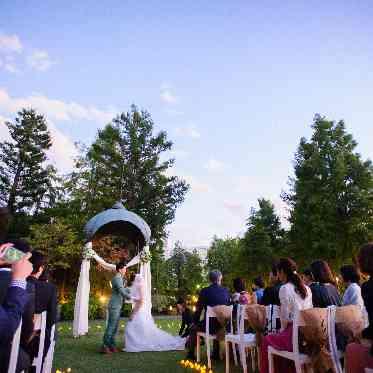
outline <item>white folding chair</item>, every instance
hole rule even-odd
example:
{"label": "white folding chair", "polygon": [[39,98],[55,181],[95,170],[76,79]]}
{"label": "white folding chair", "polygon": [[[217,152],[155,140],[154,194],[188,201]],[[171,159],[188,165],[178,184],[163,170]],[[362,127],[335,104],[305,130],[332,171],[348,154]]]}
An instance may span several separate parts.
{"label": "white folding chair", "polygon": [[341,364],[341,360],[343,357],[343,352],[338,350],[337,346],[336,337],[336,321],[335,323],[336,315],[336,306],[329,306],[327,312],[327,328],[329,347],[335,371],[335,373],[343,373],[343,369]]}
{"label": "white folding chair", "polygon": [[270,334],[276,333],[279,331],[277,327],[279,323],[280,317],[280,307],[276,305],[270,305],[266,306],[266,325],[267,333]]}
{"label": "white folding chair", "polygon": [[276,355],[286,359],[294,361],[295,367],[297,373],[302,373],[302,367],[311,363],[311,360],[309,356],[301,353],[299,351],[299,312],[297,311],[294,316],[293,325],[292,338],[293,352],[278,350],[271,346],[268,347],[269,373],[275,373],[274,366],[274,356]]}
{"label": "white folding chair", "polygon": [[229,373],[230,364],[229,349],[229,345],[231,343],[235,359],[235,363],[237,366],[236,357],[236,344],[239,348],[241,365],[242,364],[244,373],[247,373],[246,350],[248,348],[250,349],[252,366],[253,372],[255,371],[255,351],[257,346],[256,343],[256,338],[255,334],[251,333],[245,334],[245,322],[248,318],[246,314],[246,307],[242,305],[238,305],[237,312],[237,334],[230,333],[226,335],[225,340],[226,362],[226,373]]}
{"label": "white folding chair", "polygon": [[41,373],[43,362],[44,345],[45,341],[46,324],[47,312],[45,311],[40,314],[36,314],[34,318],[34,330],[36,331],[40,330],[40,336],[39,340],[38,353],[37,355],[34,359],[32,364],[36,369],[36,373]]}
{"label": "white folding chair", "polygon": [[20,340],[22,325],[22,319],[21,319],[18,327],[13,337],[11,349],[10,360],[9,359],[8,373],[15,373],[17,365],[19,349],[20,344]]}
{"label": "white folding chair", "polygon": [[[206,311],[205,322],[205,332],[197,332],[197,362],[200,362],[201,358],[201,338],[204,338],[206,346],[207,355],[208,363],[208,368],[211,369],[211,350],[210,341],[216,340],[218,336],[210,334],[210,319],[217,317],[213,307],[208,306]],[[230,313],[230,325],[232,331],[233,329],[232,316],[233,306],[225,306]]]}
{"label": "white folding chair", "polygon": [[42,372],[45,373],[51,373],[53,364],[54,351],[55,347],[55,329],[56,325],[54,324],[51,329],[50,341],[50,345],[48,351],[44,360],[43,368]]}

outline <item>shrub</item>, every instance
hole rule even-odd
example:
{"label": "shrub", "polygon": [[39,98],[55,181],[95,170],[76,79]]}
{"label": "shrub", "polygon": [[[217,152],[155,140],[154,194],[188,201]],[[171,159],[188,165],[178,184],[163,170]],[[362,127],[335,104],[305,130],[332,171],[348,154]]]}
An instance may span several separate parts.
{"label": "shrub", "polygon": [[[99,300],[96,296],[92,295],[89,300],[88,318],[92,320],[105,318],[106,312],[106,305],[101,304]],[[60,321],[69,321],[73,320],[74,316],[74,310],[75,300],[73,297],[69,297],[66,301],[60,304]]]}

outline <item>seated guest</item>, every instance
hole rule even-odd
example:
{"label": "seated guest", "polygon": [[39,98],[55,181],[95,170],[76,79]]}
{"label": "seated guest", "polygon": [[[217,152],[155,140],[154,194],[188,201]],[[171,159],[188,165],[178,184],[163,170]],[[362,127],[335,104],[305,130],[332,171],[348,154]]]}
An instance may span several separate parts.
{"label": "seated guest", "polygon": [[193,316],[191,311],[187,306],[185,301],[183,298],[179,298],[176,305],[177,310],[179,314],[181,314],[182,318],[182,322],[181,327],[179,331],[179,335],[183,338],[189,336],[190,332],[190,328],[193,322]]}
{"label": "seated guest", "polygon": [[311,265],[311,271],[315,282],[311,284],[312,298],[314,307],[322,308],[326,308],[332,305],[341,306],[341,299],[333,278],[332,272],[327,262],[322,260],[316,260]]}
{"label": "seated guest", "polygon": [[[211,284],[210,286],[202,289],[200,293],[196,308],[196,311],[194,315],[192,327],[190,331],[190,346],[188,356],[188,358],[194,360],[196,355],[194,355],[197,336],[197,331],[205,331],[205,314],[203,321],[200,320],[202,312],[206,313],[207,306],[213,307],[220,305],[229,305],[231,301],[229,290],[221,286],[222,278],[221,271],[215,270],[209,273],[209,280]],[[215,334],[221,327],[221,326],[216,319],[211,319],[210,333]],[[213,359],[219,359],[219,344],[214,340],[214,344]]]}
{"label": "seated guest", "polygon": [[[269,373],[268,354],[268,347],[272,346],[277,349],[287,351],[292,351],[292,325],[295,313],[302,310],[312,308],[312,294],[310,288],[304,284],[297,272],[297,267],[295,262],[289,258],[281,258],[278,265],[279,278],[283,284],[280,289],[279,295],[280,301],[281,333],[268,335],[263,338],[260,350],[260,373]],[[289,361],[285,361],[283,366],[277,371],[283,373],[289,371],[292,367],[289,363]]]}
{"label": "seated guest", "polygon": [[362,311],[365,310],[364,303],[361,294],[361,289],[359,284],[360,282],[360,275],[356,268],[352,265],[345,265],[341,267],[340,271],[344,284],[345,282],[346,288],[342,300],[342,305],[358,305]]}
{"label": "seated guest", "polygon": [[[28,300],[24,307],[22,315],[22,323],[19,353],[17,367],[17,371],[26,370],[30,364],[30,358],[26,351],[28,343],[33,334],[34,326],[33,319],[35,304],[35,286],[27,281],[26,286],[26,291],[28,294]],[[8,296],[8,294],[12,280],[12,266],[9,264],[0,264],[0,304],[3,305]],[[0,339],[0,372],[6,371],[8,365],[11,348],[11,339]],[[9,240],[9,243],[19,250],[27,254],[31,252],[31,249],[27,242],[20,240]],[[27,257],[31,257],[30,253]]]}
{"label": "seated guest", "polygon": [[271,285],[264,289],[264,290],[262,299],[261,304],[266,306],[271,305],[275,305],[280,306],[279,292],[282,285],[281,281],[279,280],[278,267],[278,262],[276,262],[272,264],[272,268],[270,273],[269,274],[270,284]]}
{"label": "seated guest", "polygon": [[304,282],[307,286],[311,287],[311,285],[315,282],[314,279],[311,269],[308,268],[304,270],[303,273],[302,277]]}
{"label": "seated guest", "polygon": [[358,261],[361,273],[369,275],[369,280],[361,285],[361,292],[365,307],[368,314],[369,326],[363,330],[362,336],[367,342],[362,344],[356,343],[352,343],[347,346],[346,353],[346,373],[365,373],[365,368],[369,368],[373,369],[373,242],[362,246],[358,255]]}
{"label": "seated guest", "polygon": [[[27,280],[35,285],[35,313],[39,314],[47,310],[46,328],[44,350],[44,356],[47,352],[51,341],[50,340],[52,326],[56,323],[57,313],[57,291],[55,286],[51,283],[39,280],[46,269],[46,257],[39,252],[33,251],[31,262],[33,266],[33,270],[30,277]],[[38,352],[39,342],[39,332],[36,337],[32,339],[28,347],[28,352],[31,357],[36,357]]]}
{"label": "seated guest", "polygon": [[258,304],[261,304],[264,292],[264,288],[265,286],[263,278],[260,276],[256,278],[255,278],[253,282],[253,288],[252,288],[254,295],[255,293],[256,300]]}
{"label": "seated guest", "polygon": [[235,278],[233,281],[233,286],[235,293],[232,294],[232,300],[233,304],[237,304],[246,305],[250,303],[251,302],[251,298],[249,294],[245,289],[245,281],[241,278]]}

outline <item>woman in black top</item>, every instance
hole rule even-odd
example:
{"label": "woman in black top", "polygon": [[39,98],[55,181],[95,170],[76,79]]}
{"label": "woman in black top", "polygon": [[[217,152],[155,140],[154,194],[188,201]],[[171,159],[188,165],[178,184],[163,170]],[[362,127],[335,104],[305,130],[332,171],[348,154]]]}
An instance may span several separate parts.
{"label": "woman in black top", "polygon": [[337,289],[329,266],[327,262],[321,260],[317,260],[312,263],[310,267],[315,282],[310,285],[312,293],[312,299],[314,307],[325,308],[332,305],[341,306],[341,298],[339,293]]}

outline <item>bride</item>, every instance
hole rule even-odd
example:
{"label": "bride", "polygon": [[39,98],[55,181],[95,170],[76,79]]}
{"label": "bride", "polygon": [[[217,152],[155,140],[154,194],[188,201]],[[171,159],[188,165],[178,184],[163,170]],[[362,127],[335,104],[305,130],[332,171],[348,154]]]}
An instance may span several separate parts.
{"label": "bride", "polygon": [[137,274],[131,289],[131,297],[134,303],[134,307],[128,323],[127,323],[125,331],[125,346],[124,351],[129,352],[154,351],[161,351],[184,350],[185,346],[185,339],[178,336],[173,336],[161,330],[157,327],[151,314],[151,301],[146,295],[144,278],[141,274]]}

